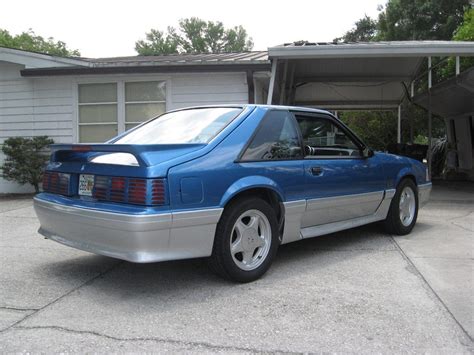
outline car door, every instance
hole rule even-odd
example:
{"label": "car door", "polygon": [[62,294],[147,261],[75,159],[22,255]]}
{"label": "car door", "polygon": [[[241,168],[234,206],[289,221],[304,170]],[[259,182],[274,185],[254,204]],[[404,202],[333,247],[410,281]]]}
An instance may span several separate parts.
{"label": "car door", "polygon": [[302,219],[302,228],[349,220],[371,215],[376,211],[384,196],[385,183],[381,164],[373,157],[365,157],[362,151],[364,147],[358,139],[336,119],[329,115],[294,112],[301,134],[304,151],[305,191],[307,203],[306,211]]}

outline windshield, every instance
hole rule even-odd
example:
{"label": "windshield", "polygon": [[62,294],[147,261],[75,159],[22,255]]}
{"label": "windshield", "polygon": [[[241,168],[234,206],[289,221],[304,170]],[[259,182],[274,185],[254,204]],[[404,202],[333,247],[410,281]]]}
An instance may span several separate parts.
{"label": "windshield", "polygon": [[172,112],[164,114],[157,118],[141,126],[114,142],[116,144],[172,144],[195,143],[207,143],[213,138],[235,118],[243,111],[239,108],[199,108]]}

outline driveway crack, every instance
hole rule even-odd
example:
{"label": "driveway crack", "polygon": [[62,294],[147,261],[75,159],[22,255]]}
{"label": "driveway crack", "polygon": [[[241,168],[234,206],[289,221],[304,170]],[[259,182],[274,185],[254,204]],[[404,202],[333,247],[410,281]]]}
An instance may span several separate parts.
{"label": "driveway crack", "polygon": [[467,331],[457,319],[434,289],[431,286],[427,280],[408,256],[403,250],[397,242],[393,236],[391,236],[392,241],[397,248],[401,255],[405,260],[408,264],[411,270],[413,270],[414,274],[420,278],[424,284],[432,293],[442,306],[448,313],[459,327],[468,339],[473,343],[473,339]]}
{"label": "driveway crack", "polygon": [[39,308],[24,308],[18,307],[4,306],[0,306],[0,309],[2,309],[16,311],[26,312],[30,311],[35,312],[41,309]]}
{"label": "driveway crack", "polygon": [[58,302],[79,289],[91,283],[97,279],[100,278],[120,265],[125,262],[123,261],[114,264],[110,267],[99,273],[95,276],[87,280],[76,287],[70,290],[64,294],[56,298],[42,307],[35,309],[32,313],[17,321],[12,324],[6,328],[0,330],[0,334],[16,326],[22,322],[39,313],[48,307]]}
{"label": "driveway crack", "polygon": [[150,341],[160,343],[166,343],[186,347],[198,347],[205,348],[209,350],[234,351],[241,351],[243,352],[273,354],[273,353],[292,354],[302,354],[299,352],[294,352],[283,350],[274,349],[270,350],[264,350],[255,348],[234,346],[218,345],[207,342],[193,341],[187,341],[156,337],[121,337],[109,335],[95,331],[77,330],[60,326],[16,326],[13,330],[21,329],[22,330],[33,330],[44,329],[62,331],[64,332],[82,335],[92,335],[116,341],[135,342],[144,341],[142,342]]}

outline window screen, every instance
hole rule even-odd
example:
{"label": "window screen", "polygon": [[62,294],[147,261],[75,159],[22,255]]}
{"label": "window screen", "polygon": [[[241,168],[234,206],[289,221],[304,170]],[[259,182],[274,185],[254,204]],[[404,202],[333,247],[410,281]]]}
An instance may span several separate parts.
{"label": "window screen", "polygon": [[288,111],[277,111],[275,110],[268,113],[259,127],[256,134],[247,148],[241,159],[243,161],[277,160],[286,159],[291,159],[301,157],[301,148],[298,135],[293,116]]}

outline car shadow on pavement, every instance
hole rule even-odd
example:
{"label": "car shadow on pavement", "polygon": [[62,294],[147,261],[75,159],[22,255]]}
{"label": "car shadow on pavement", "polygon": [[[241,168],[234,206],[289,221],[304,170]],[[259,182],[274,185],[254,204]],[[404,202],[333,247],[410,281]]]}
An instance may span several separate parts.
{"label": "car shadow on pavement", "polygon": [[[138,264],[126,262],[91,254],[52,263],[44,270],[53,278],[84,278],[84,274],[91,274],[87,286],[102,294],[122,300],[140,297],[146,294],[163,299],[170,297],[182,297],[187,294],[191,299],[199,301],[203,298],[210,297],[225,289],[244,288],[254,284],[236,284],[222,279],[213,274],[208,268],[206,258],[145,264]],[[255,283],[262,285],[276,282],[289,277],[299,277],[295,271],[307,265],[317,271],[319,267],[328,267],[328,263],[340,262],[364,253],[397,250],[389,235],[383,233],[379,224],[372,224],[365,226],[280,246],[277,256],[271,268],[263,278]],[[327,254],[339,253],[340,257],[327,257]],[[194,291],[194,296],[189,296],[190,289]],[[318,259],[324,259],[324,264],[321,263]]]}

